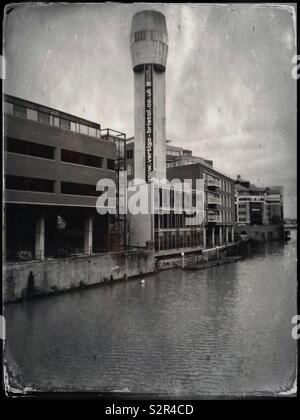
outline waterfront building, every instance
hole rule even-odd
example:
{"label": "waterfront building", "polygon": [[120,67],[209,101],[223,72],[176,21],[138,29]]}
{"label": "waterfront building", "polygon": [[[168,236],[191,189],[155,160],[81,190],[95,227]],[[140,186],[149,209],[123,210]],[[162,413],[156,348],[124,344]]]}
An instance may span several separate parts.
{"label": "waterfront building", "polygon": [[[155,214],[154,227],[154,241],[156,250],[161,251],[184,248],[204,249],[218,245],[224,245],[230,242],[234,242],[235,208],[234,191],[234,180],[220,171],[214,169],[212,160],[205,159],[201,157],[193,155],[191,151],[178,146],[171,145],[169,140],[166,145],[166,174],[169,181],[176,179],[183,181],[186,179],[192,179],[191,192],[192,196],[196,194],[196,179],[204,180],[204,222],[197,226],[189,226],[185,215],[175,215],[172,208],[170,208],[170,215],[164,213],[163,208],[167,209],[162,203],[162,192],[160,195],[159,216]],[[130,138],[126,145],[126,155],[129,180],[135,176],[134,167],[134,163],[135,145],[134,138]],[[168,188],[166,187],[160,186],[160,188]],[[169,200],[172,204],[173,199]]]}
{"label": "waterfront building", "polygon": [[174,179],[192,179],[192,188],[196,188],[196,180],[200,179],[204,181],[204,221],[202,227],[202,240],[201,247],[206,248],[218,246],[234,242],[235,209],[234,202],[234,180],[220,171],[216,170],[213,166],[213,161],[196,156],[183,154],[173,162],[169,162],[167,166],[167,176],[169,180]]}
{"label": "waterfront building", "polygon": [[242,179],[240,175],[238,175],[235,181],[235,195],[236,217],[236,221],[238,225],[270,225],[283,223],[283,186],[262,187],[258,187],[248,181]]}
{"label": "waterfront building", "polygon": [[184,162],[184,161],[189,163],[193,162],[197,162],[202,163],[211,167],[213,166],[213,161],[194,156],[191,150],[184,149],[181,147],[170,145],[171,141],[167,139],[166,154],[166,160],[167,168],[173,165],[175,161],[180,162],[181,167]]}
{"label": "waterfront building", "polygon": [[102,129],[101,125],[45,106],[11,96],[5,94],[4,101],[5,125],[4,140],[5,162],[5,219],[6,233],[5,242],[8,260],[20,260],[41,259],[74,255],[90,255],[94,253],[121,250],[125,247],[125,217],[118,215],[99,215],[96,210],[96,200],[102,193],[96,190],[96,183],[104,177],[117,181],[119,171],[125,168],[124,146],[126,138],[125,134],[109,129]]}
{"label": "waterfront building", "polygon": [[[186,248],[193,248],[200,249],[218,244],[223,244],[234,240],[234,195],[233,180],[214,170],[212,161],[193,156],[191,151],[178,147],[170,145],[166,138],[165,111],[165,75],[168,51],[168,37],[165,16],[159,12],[146,10],[135,14],[132,21],[130,40],[132,63],[134,75],[134,137],[128,140],[126,148],[126,157],[128,164],[128,179],[134,183],[138,179],[142,179],[145,183],[154,184],[154,200],[155,214],[137,215],[131,218],[130,241],[132,245],[145,246],[154,246],[157,251],[162,251]],[[177,190],[164,186],[163,181],[190,178],[194,181],[189,190],[181,194],[188,194],[193,202],[199,193],[195,185],[196,179],[202,179],[205,183],[205,221],[200,222],[201,217],[197,219],[199,223],[190,226],[188,213],[175,214],[173,197],[181,193]],[[164,196],[170,196],[168,203],[164,202]],[[203,209],[196,210],[197,218]]]}

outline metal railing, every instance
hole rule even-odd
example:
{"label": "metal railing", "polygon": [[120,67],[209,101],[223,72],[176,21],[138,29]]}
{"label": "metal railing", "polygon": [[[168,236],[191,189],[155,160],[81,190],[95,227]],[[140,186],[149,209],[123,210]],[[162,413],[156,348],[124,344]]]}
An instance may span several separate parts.
{"label": "metal railing", "polygon": [[207,217],[207,222],[221,222],[221,216],[219,215],[212,214],[208,214]]}
{"label": "metal railing", "polygon": [[219,197],[208,197],[207,199],[207,203],[210,204],[222,205],[221,204],[221,198]]}
{"label": "metal railing", "polygon": [[220,188],[220,181],[219,179],[207,178],[205,180],[205,186],[212,187],[216,187]]}

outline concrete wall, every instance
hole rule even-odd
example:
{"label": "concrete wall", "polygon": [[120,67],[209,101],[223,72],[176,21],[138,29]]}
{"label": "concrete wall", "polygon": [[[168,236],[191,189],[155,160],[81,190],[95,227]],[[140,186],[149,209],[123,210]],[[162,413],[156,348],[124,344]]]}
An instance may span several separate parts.
{"label": "concrete wall", "polygon": [[[168,49],[168,37],[165,16],[160,12],[152,10],[144,10],[135,14],[132,20],[132,24],[130,38],[132,62],[133,69],[146,63],[152,63],[158,65],[165,70],[167,61]],[[135,34],[140,31],[144,31],[144,38],[136,40]]]}
{"label": "concrete wall", "polygon": [[[154,155],[153,160],[155,177],[158,179],[166,179],[166,114],[166,99],[165,95],[166,75],[164,72],[158,72],[153,69],[153,136],[153,151]],[[134,136],[135,140],[134,147],[134,173],[136,178],[145,179],[145,71],[134,73]]]}
{"label": "concrete wall", "polygon": [[[5,115],[5,136],[21,140],[33,142],[38,144],[47,145],[55,148],[55,159],[51,160],[42,158],[6,152],[4,156],[5,166],[5,174],[9,175],[47,179],[55,181],[55,188],[54,193],[8,190],[5,193],[6,202],[28,203],[56,205],[70,205],[96,207],[96,197],[62,194],[60,194],[60,181],[80,183],[94,185],[96,190],[96,185],[99,180],[103,178],[116,179],[116,172],[112,170],[107,169],[107,159],[115,159],[116,155],[116,147],[114,143],[106,140],[74,132],[27,119],[10,115]],[[61,149],[65,149],[101,157],[104,159],[103,168],[97,168],[69,163],[61,161]]]}
{"label": "concrete wall", "polygon": [[115,280],[122,279],[152,272],[155,270],[155,262],[153,252],[148,250],[139,250],[125,253],[113,253],[102,255],[76,257],[76,258],[55,259],[47,260],[43,262],[39,261],[8,263],[5,268],[4,287],[4,302],[10,302],[28,298],[35,296],[49,294],[97,284]]}

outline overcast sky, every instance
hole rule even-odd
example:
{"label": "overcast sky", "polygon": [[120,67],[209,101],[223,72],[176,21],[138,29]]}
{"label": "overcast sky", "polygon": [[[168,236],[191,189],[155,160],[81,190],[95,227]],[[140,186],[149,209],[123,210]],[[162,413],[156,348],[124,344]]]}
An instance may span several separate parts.
{"label": "overcast sky", "polygon": [[213,160],[216,168],[235,178],[238,173],[258,185],[283,185],[285,194],[285,217],[296,216],[296,82],[291,76],[292,58],[296,53],[294,24],[292,10],[271,6],[236,5],[226,6],[187,4],[136,4],[43,5],[19,5],[8,14],[4,34],[4,44],[6,63],[6,78],[4,89],[6,93],[46,105],[100,123],[103,128],[110,127],[127,133],[128,137],[133,136],[133,76],[129,46],[129,35],[132,16],[139,10],[154,9],[163,12],[166,16],[169,38],[169,53],[166,73],[167,137],[173,144],[192,149],[194,153]]}

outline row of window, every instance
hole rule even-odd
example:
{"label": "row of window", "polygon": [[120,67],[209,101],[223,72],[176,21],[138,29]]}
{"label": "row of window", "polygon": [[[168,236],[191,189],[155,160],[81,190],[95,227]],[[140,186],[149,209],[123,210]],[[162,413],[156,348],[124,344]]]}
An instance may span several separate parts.
{"label": "row of window", "polygon": [[6,189],[19,190],[28,191],[41,192],[54,193],[54,181],[52,180],[35,178],[15,176],[7,175],[5,178],[5,185]]}
{"label": "row of window", "polygon": [[221,205],[227,207],[232,207],[234,199],[229,196],[225,196],[221,195]]}
{"label": "row of window", "polygon": [[[16,190],[37,192],[54,193],[54,187],[55,181],[53,180],[35,178],[7,175],[5,178],[5,183],[6,189],[11,190]],[[61,193],[64,194],[78,195],[89,196],[99,196],[102,194],[98,191],[96,191],[96,185],[89,184],[85,184],[66,182],[61,182]]]}
{"label": "row of window", "polygon": [[43,158],[50,159],[54,159],[54,154],[55,148],[53,147],[35,143],[21,140],[12,138],[6,138],[6,151],[20,154]]}
{"label": "row of window", "polygon": [[[191,158],[191,157],[187,155],[187,159],[182,157],[178,160],[173,161],[175,162],[167,162],[167,168],[174,167],[189,165],[200,163],[204,164],[203,163],[203,159],[198,157],[195,157]],[[169,155],[169,152],[167,152],[167,155]]]}
{"label": "row of window", "polygon": [[83,184],[67,182],[61,182],[61,193],[64,194],[76,195],[91,196],[99,196],[102,194],[98,191],[96,191],[96,187],[95,185],[87,184]]}
{"label": "row of window", "polygon": [[184,228],[185,226],[185,220],[186,216],[182,213],[183,214],[176,214],[172,211],[171,210],[170,214],[155,214],[154,219],[154,223],[155,229],[159,229],[180,228]]}
{"label": "row of window", "polygon": [[246,214],[246,210],[240,210],[239,213],[239,217],[244,216],[246,216],[247,212]]}
{"label": "row of window", "polygon": [[[196,206],[196,196],[197,192],[195,190],[191,191],[186,191],[182,197],[182,191],[178,190],[160,188],[156,190],[155,199],[155,207],[163,208],[174,208],[175,200],[177,200],[176,203],[184,203],[185,200],[188,200],[185,202],[189,203],[191,198],[192,206]],[[233,203],[233,198],[229,196],[217,195],[205,192],[205,203],[212,204],[217,204],[226,207],[232,207]],[[202,200],[199,192],[199,200]]]}
{"label": "row of window", "polygon": [[203,242],[203,235],[201,230],[190,230],[185,231],[155,231],[155,250],[164,250],[184,248],[197,247],[202,246]]}
{"label": "row of window", "polygon": [[221,210],[215,213],[210,211],[211,210],[207,210],[206,213],[206,220],[214,221],[223,223],[226,222],[230,222],[234,221],[234,216],[233,212],[225,210]]}
{"label": "row of window", "polygon": [[233,213],[229,211],[222,210],[219,214],[220,214],[220,221],[223,222],[232,222],[234,218],[233,215]]}
{"label": "row of window", "polygon": [[[17,190],[39,192],[53,193],[55,181],[53,180],[35,178],[7,175],[5,180],[6,188],[10,190]],[[64,194],[76,195],[91,196],[98,196],[101,194],[96,190],[96,186],[91,184],[86,184],[67,182],[61,182],[61,193]],[[162,215],[161,226],[168,227],[184,227],[184,216],[180,214],[174,214],[172,211],[170,216],[166,214]],[[232,212],[226,211],[221,211],[218,213],[221,217],[221,221],[225,222],[232,221]],[[166,221],[170,219],[170,222]]]}
{"label": "row of window", "polygon": [[98,168],[102,168],[103,166],[103,158],[98,156],[91,155],[77,152],[64,149],[62,149],[61,152],[61,160],[65,162],[78,164],[79,165],[89,166]]}
{"label": "row of window", "polygon": [[[43,158],[52,159],[53,161],[54,157],[55,147],[30,142],[12,138],[7,138],[6,145],[6,151],[20,154]],[[104,158],[99,156],[82,153],[69,150],[65,149],[61,149],[61,161],[87,166],[98,168],[103,168]],[[107,159],[107,169],[111,170],[115,170],[115,161],[112,159]]]}
{"label": "row of window", "polygon": [[7,113],[32,120],[41,122],[41,123],[58,127],[80,133],[95,137],[100,137],[100,130],[89,126],[71,121],[65,118],[61,117],[54,116],[48,113],[31,109],[21,105],[13,104],[9,103],[5,103],[5,109]]}
{"label": "row of window", "polygon": [[234,191],[234,185],[228,181],[224,181],[226,180],[221,179],[221,189],[229,193],[233,193]]}
{"label": "row of window", "polygon": [[243,197],[239,196],[238,199],[240,201],[257,201],[261,202],[265,201],[265,197],[261,196],[263,197],[255,197],[245,196]]}
{"label": "row of window", "polygon": [[174,156],[175,156],[177,157],[181,155],[181,151],[172,150],[168,149],[167,151],[167,155]]}
{"label": "row of window", "polygon": [[163,41],[163,33],[159,31],[149,30],[142,30],[134,33],[134,38],[135,42],[144,41],[144,40],[159,41]]}
{"label": "row of window", "polygon": [[183,208],[186,206],[186,208],[190,208],[191,206],[195,207],[197,198],[199,203],[201,199],[200,193],[193,190],[183,191],[178,189],[166,188],[156,188],[154,197],[155,201],[155,208],[168,208],[173,209],[178,207]]}

